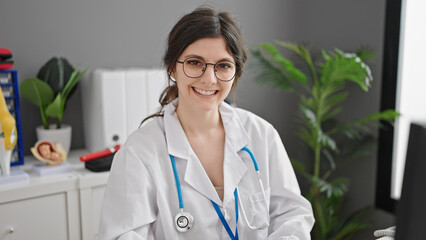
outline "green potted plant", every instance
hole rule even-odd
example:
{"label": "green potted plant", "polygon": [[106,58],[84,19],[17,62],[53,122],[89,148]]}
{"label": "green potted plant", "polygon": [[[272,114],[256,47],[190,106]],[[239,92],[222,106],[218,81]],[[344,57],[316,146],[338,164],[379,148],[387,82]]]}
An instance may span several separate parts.
{"label": "green potted plant", "polygon": [[[72,65],[64,58],[53,57],[41,67],[36,77],[25,79],[20,85],[20,92],[23,97],[35,105],[40,108],[40,113],[43,125],[36,128],[38,140],[47,140],[57,142],[61,142],[67,152],[69,152],[71,140],[71,133],[72,129],[70,125],[62,124],[62,117],[67,105],[67,101],[72,95],[80,79],[81,79],[88,69],[87,68],[80,72],[78,68],[74,69]],[[50,124],[50,118],[56,118],[56,124]]]}
{"label": "green potted plant", "polygon": [[349,97],[346,87],[349,83],[356,83],[363,91],[368,91],[372,80],[370,68],[363,61],[373,56],[370,51],[361,50],[356,53],[345,53],[337,49],[331,52],[322,51],[322,58],[320,62],[313,61],[310,51],[305,46],[281,41],[277,41],[276,44],[290,50],[298,55],[306,65],[306,73],[287,58],[283,56],[273,44],[259,44],[255,49],[251,51],[257,62],[259,72],[257,80],[261,83],[268,83],[284,91],[291,91],[299,96],[299,110],[297,114],[298,126],[297,135],[308,150],[303,156],[305,161],[290,156],[295,169],[308,183],[308,191],[303,193],[312,205],[316,221],[311,234],[313,240],[332,240],[349,239],[359,230],[370,225],[359,218],[368,207],[357,211],[345,219],[339,219],[339,210],[349,189],[349,179],[342,177],[336,177],[332,174],[336,170],[336,165],[349,158],[358,157],[362,154],[368,153],[375,142],[371,134],[382,121],[392,123],[398,115],[394,110],[388,110],[371,114],[351,121],[338,120],[336,116],[343,111],[342,103]]}

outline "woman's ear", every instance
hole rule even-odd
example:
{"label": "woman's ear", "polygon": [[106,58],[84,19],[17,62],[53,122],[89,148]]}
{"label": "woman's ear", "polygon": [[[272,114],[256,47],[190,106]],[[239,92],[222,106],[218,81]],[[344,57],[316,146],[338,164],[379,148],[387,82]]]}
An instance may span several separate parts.
{"label": "woman's ear", "polygon": [[176,82],[175,70],[173,69],[172,68],[169,72],[170,79],[174,82]]}

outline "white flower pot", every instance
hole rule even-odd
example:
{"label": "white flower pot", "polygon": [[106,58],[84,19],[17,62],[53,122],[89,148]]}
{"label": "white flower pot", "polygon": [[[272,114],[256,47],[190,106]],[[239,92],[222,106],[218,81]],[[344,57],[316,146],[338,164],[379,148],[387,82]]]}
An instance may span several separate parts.
{"label": "white flower pot", "polygon": [[66,151],[68,153],[69,153],[71,144],[72,128],[71,126],[63,123],[60,129],[56,129],[56,124],[51,124],[49,129],[44,129],[43,125],[36,128],[36,132],[38,140],[38,141],[45,140],[57,143],[60,142]]}

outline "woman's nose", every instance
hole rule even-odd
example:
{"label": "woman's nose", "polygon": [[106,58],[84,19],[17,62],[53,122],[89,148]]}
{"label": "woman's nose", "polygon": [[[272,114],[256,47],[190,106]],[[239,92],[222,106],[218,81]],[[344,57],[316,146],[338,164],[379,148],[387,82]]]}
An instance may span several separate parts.
{"label": "woman's nose", "polygon": [[205,68],[206,68],[202,77],[202,82],[205,83],[209,85],[211,85],[217,82],[216,76],[215,73],[214,65],[207,64]]}

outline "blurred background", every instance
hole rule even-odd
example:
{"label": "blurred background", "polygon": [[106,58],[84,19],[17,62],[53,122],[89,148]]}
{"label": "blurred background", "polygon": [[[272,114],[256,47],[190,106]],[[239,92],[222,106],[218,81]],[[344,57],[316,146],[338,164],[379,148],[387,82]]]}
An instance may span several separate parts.
{"label": "blurred background", "polygon": [[[11,49],[20,82],[29,77],[35,76],[39,68],[53,56],[64,56],[76,67],[90,65],[91,70],[98,68],[161,68],[167,35],[173,26],[181,16],[204,4],[211,6],[218,10],[230,12],[242,27],[249,49],[260,43],[271,43],[276,40],[288,41],[305,44],[316,54],[320,54],[321,49],[330,50],[337,48],[347,52],[355,51],[362,46],[369,46],[377,56],[369,62],[374,80],[370,91],[366,93],[356,86],[350,86],[348,99],[344,106],[346,110],[338,117],[344,119],[352,119],[380,110],[380,103],[382,80],[382,62],[384,39],[386,0],[366,0],[349,1],[335,0],[309,1],[291,0],[271,0],[267,1],[243,0],[206,2],[193,0],[174,1],[156,0],[75,0],[71,1],[63,0],[11,1],[0,0],[0,47]],[[237,106],[253,112],[273,124],[280,134],[289,155],[296,155],[299,150],[294,131],[294,116],[297,108],[295,96],[255,82],[254,60],[250,58],[237,89]],[[374,205],[376,177],[376,155],[373,151],[371,156],[340,164],[336,175],[348,177],[351,181],[349,197],[343,207],[341,215],[346,215],[366,205]],[[82,112],[81,85],[75,94],[68,102],[68,106],[65,112],[63,122],[73,126],[72,149],[85,148]],[[21,100],[21,108],[24,146],[26,154],[36,141],[35,127],[41,124],[39,109],[25,100]],[[394,225],[394,216],[381,210],[374,210],[366,216],[373,226],[359,232],[354,239],[373,239],[373,230]]]}

